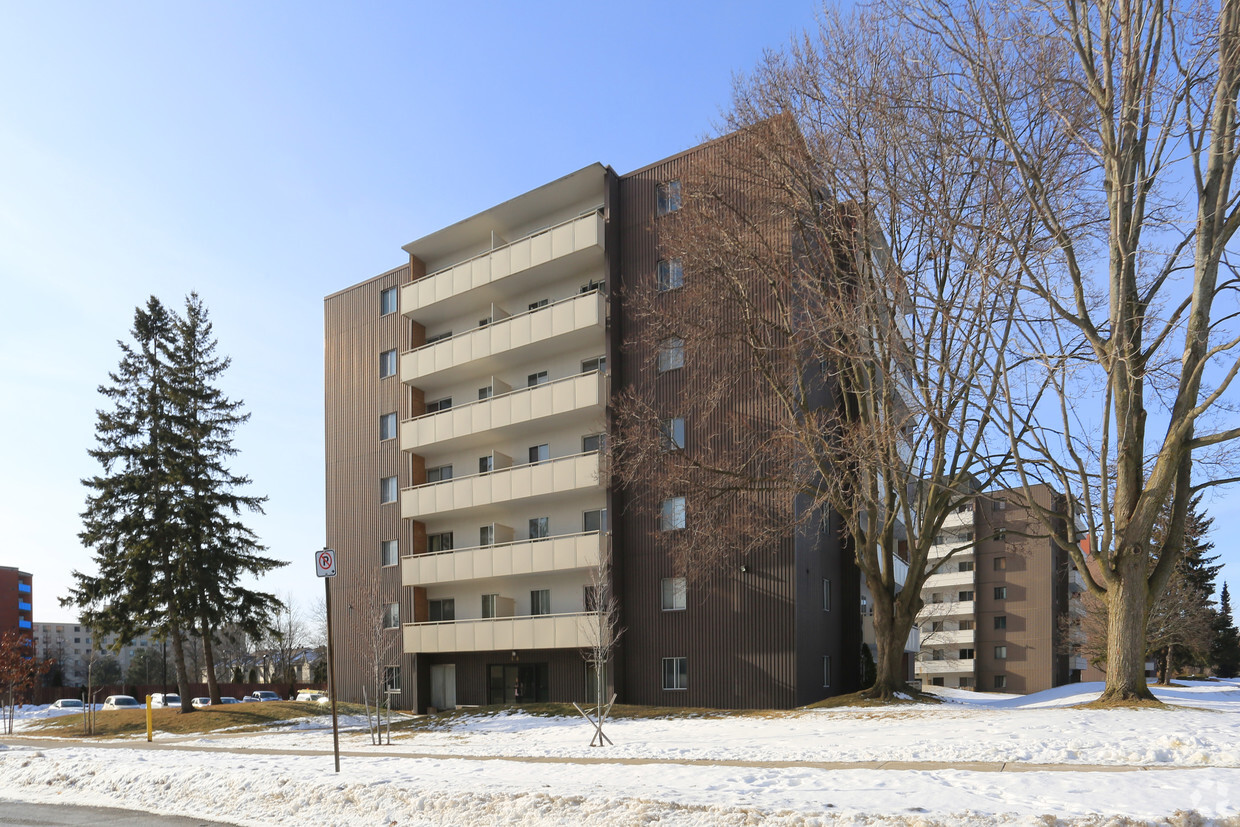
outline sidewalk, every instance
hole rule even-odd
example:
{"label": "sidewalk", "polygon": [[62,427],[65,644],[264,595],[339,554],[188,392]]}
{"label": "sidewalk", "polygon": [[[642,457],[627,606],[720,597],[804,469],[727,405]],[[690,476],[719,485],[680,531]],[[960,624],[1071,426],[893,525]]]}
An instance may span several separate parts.
{"label": "sidewalk", "polygon": [[[540,756],[466,755],[397,751],[378,746],[367,750],[340,750],[341,758],[399,758],[448,761],[508,761],[539,764],[593,764],[709,766],[767,769],[808,768],[827,770],[865,770],[928,771],[957,770],[992,773],[1035,772],[1089,772],[1093,773],[1208,769],[1226,769],[1218,767],[1199,767],[1144,765],[1039,764],[1015,762],[915,762],[893,761],[849,762],[762,761],[702,759],[578,757]],[[258,755],[332,757],[332,751],[319,749],[267,749],[263,748],[214,746],[186,742],[203,740],[202,735],[174,739],[168,738],[150,743],[144,740],[119,741],[23,738],[0,738],[0,746],[33,748],[45,750],[73,748],[112,749],[131,749],[200,752],[219,752]]]}

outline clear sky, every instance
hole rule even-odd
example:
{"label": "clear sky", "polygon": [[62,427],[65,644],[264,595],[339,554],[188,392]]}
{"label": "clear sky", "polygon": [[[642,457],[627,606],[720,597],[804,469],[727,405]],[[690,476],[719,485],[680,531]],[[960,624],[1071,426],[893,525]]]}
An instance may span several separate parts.
{"label": "clear sky", "polygon": [[[223,390],[245,401],[252,418],[237,434],[235,470],[253,476],[252,493],[269,496],[266,515],[249,521],[273,555],[293,562],[262,586],[307,606],[322,594],[311,559],[324,540],[322,296],[404,263],[402,244],[597,160],[624,173],[690,147],[709,134],[729,96],[731,77],[814,21],[815,0],[585,3],[151,3],[0,2],[0,506],[0,562],[34,573],[35,621],[72,619],[74,612],[58,607],[74,569],[91,569],[90,555],[76,539],[86,491],[78,481],[98,470],[85,452],[92,446],[99,385],[116,365],[135,307],[153,293],[174,306],[195,289],[209,305],[223,352],[234,359]],[[1240,558],[1231,539],[1240,531],[1240,493],[1209,503],[1232,585],[1240,588]]]}

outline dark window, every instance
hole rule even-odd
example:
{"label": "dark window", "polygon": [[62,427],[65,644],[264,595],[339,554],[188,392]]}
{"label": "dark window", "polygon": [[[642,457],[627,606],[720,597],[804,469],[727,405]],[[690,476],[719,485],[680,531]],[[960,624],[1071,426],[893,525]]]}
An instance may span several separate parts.
{"label": "dark window", "polygon": [[996,659],[1007,659],[1007,649],[1006,645],[997,645],[995,647],[994,654]]}
{"label": "dark window", "polygon": [[399,694],[401,690],[400,666],[386,666],[384,674],[384,684],[386,692],[393,694]]}
{"label": "dark window", "polygon": [[607,509],[600,509],[583,512],[583,532],[603,532],[607,531]]}
{"label": "dark window", "polygon": [[661,597],[661,610],[666,611],[677,611],[686,609],[686,597],[687,591],[686,578],[682,577],[663,578],[660,583]]}
{"label": "dark window", "polygon": [[544,371],[539,372],[528,375],[527,380],[527,387],[534,387],[548,382],[548,373]]}
{"label": "dark window", "polygon": [[528,311],[534,311],[544,307],[548,305],[549,300],[545,298],[540,300],[533,302],[528,305]]}
{"label": "dark window", "polygon": [[831,685],[831,657],[828,655],[823,655],[823,687],[828,689]]}
{"label": "dark window", "polygon": [[662,341],[658,349],[656,363],[658,372],[665,372],[684,367],[684,339],[673,337]]}
{"label": "dark window", "polygon": [[448,551],[453,549],[453,532],[443,532],[445,533],[432,534],[427,536],[427,549],[429,553]]}
{"label": "dark window", "polygon": [[1005,600],[1007,597],[1007,586],[999,586],[994,588],[994,600]]}
{"label": "dark window", "polygon": [[453,477],[453,465],[445,465],[426,470],[427,483],[436,483],[451,480]]}
{"label": "dark window", "polygon": [[656,207],[657,215],[664,215],[680,209],[682,201],[681,194],[681,183],[678,179],[657,184],[657,202]]}
{"label": "dark window", "polygon": [[399,609],[399,603],[389,603],[384,605],[383,620],[383,628],[387,629],[396,628],[400,626]]}
{"label": "dark window", "polygon": [[550,601],[550,589],[541,589],[530,591],[531,608],[530,615],[547,615],[551,614]]}
{"label": "dark window", "polygon": [[380,352],[379,357],[379,374],[381,378],[387,378],[395,375],[397,371],[397,354],[395,349]]}
{"label": "dark window", "polygon": [[433,413],[450,409],[453,403],[451,397],[446,397],[426,403],[426,413]]}
{"label": "dark window", "polygon": [[381,542],[381,566],[385,567],[397,565],[399,556],[397,540],[387,540]]}
{"label": "dark window", "polygon": [[662,658],[663,674],[663,690],[682,690],[687,689],[687,658],[683,657]]}
{"label": "dark window", "polygon": [[683,275],[682,260],[678,258],[659,260],[657,267],[657,289],[662,292],[673,290],[683,286]]}
{"label": "dark window", "polygon": [[993,567],[995,571],[999,571],[1006,570],[1006,557],[1001,556],[999,557],[995,557],[993,561]]}
{"label": "dark window", "polygon": [[661,450],[668,451],[684,450],[685,445],[685,420],[681,416],[662,420],[660,424],[661,438]]}
{"label": "dark window", "polygon": [[994,619],[994,630],[1005,630],[1007,627],[1007,616],[996,616]]}
{"label": "dark window", "polygon": [[398,493],[397,478],[394,476],[382,478],[380,482],[380,500],[382,504],[393,503],[397,501]]}
{"label": "dark window", "polygon": [[828,612],[831,610],[831,580],[823,578],[822,583],[823,611]]}
{"label": "dark window", "polygon": [[970,590],[966,591],[960,591],[958,594],[958,600],[961,602],[966,602],[974,600],[974,592]]}
{"label": "dark window", "polygon": [[583,453],[596,452],[604,449],[606,445],[606,436],[603,434],[591,434],[583,437],[582,444],[582,449]]}
{"label": "dark window", "polygon": [[993,683],[995,689],[1001,689],[1006,688],[1007,684],[1005,675],[995,675],[994,678],[994,685]]}
{"label": "dark window", "polygon": [[582,361],[582,373],[606,370],[606,356],[599,356],[588,359]]}
{"label": "dark window", "polygon": [[537,464],[541,462],[545,462],[549,460],[549,444],[540,444],[542,445],[531,446],[528,450],[529,464]]}
{"label": "dark window", "polygon": [[480,457],[478,461],[478,470],[481,475],[493,471],[494,456],[487,455],[489,456]]}
{"label": "dark window", "polygon": [[686,528],[686,502],[684,497],[675,497],[667,499],[662,502],[660,514],[660,531],[666,531],[678,530]]}
{"label": "dark window", "polygon": [[958,565],[958,571],[962,573],[970,572],[974,571],[974,562],[960,562]]}
{"label": "dark window", "polygon": [[428,345],[448,339],[452,337],[452,331],[447,331],[430,336],[425,339],[425,344]]}
{"label": "dark window", "polygon": [[549,517],[539,517],[529,519],[529,539],[538,539],[545,538],[550,536],[549,523]]}
{"label": "dark window", "polygon": [[379,427],[379,436],[381,441],[389,440],[397,437],[397,415],[394,411],[380,416]]}
{"label": "dark window", "polygon": [[970,660],[974,658],[976,652],[971,648],[966,648],[964,649],[960,649],[958,653],[958,658],[962,660]]}
{"label": "dark window", "polygon": [[448,599],[429,600],[429,620],[432,622],[447,622],[455,620],[454,599]]}
{"label": "dark window", "polygon": [[380,296],[380,311],[381,315],[388,315],[397,312],[397,288],[390,288],[381,291]]}
{"label": "dark window", "polygon": [[495,534],[494,525],[480,526],[479,533],[479,546],[489,546],[494,544]]}

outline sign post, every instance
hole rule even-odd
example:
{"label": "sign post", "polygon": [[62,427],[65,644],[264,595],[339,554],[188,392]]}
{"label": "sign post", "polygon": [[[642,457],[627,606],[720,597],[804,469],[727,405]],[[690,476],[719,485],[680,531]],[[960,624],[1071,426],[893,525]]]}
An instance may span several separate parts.
{"label": "sign post", "polygon": [[327,642],[328,688],[332,711],[333,744],[336,773],[340,771],[337,706],[337,694],[334,676],[334,651],[332,631],[332,611],[330,578],[337,576],[335,551],[326,547],[315,553],[317,576],[324,579],[325,589],[325,605],[327,628]]}

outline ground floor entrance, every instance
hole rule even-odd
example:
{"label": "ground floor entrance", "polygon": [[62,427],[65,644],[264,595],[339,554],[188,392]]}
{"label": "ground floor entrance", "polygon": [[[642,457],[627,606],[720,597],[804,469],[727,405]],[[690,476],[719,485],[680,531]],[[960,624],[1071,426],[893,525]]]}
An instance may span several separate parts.
{"label": "ground floor entrance", "polygon": [[521,663],[517,664],[492,664],[488,666],[488,704],[510,704],[526,702],[547,702],[550,697],[549,672],[547,663]]}

